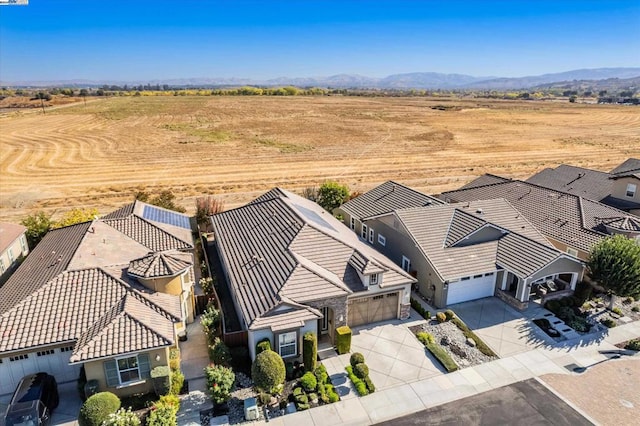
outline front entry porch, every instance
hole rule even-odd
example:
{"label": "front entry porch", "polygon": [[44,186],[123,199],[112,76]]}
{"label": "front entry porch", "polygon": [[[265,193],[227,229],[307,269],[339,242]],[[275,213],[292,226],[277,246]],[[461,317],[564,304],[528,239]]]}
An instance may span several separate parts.
{"label": "front entry porch", "polygon": [[502,300],[521,310],[526,309],[529,301],[534,301],[543,305],[546,301],[567,296],[572,294],[582,273],[572,272],[552,273],[548,275],[540,276],[538,274],[524,279],[509,271],[504,271],[502,275],[502,285],[496,293]]}

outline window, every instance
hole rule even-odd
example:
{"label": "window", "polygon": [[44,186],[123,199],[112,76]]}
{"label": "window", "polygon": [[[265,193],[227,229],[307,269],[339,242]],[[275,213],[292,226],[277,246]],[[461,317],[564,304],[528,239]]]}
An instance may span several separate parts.
{"label": "window", "polygon": [[486,273],[484,274],[485,278],[487,276],[492,276],[495,274],[492,272],[488,272],[490,273]]}
{"label": "window", "polygon": [[365,240],[367,239],[368,232],[368,228],[367,225],[363,224],[362,223],[361,238]]}
{"label": "window", "polygon": [[48,349],[50,350],[39,351],[38,350],[37,355],[38,357],[54,354],[54,350],[52,349]]}
{"label": "window", "polygon": [[21,236],[20,240],[22,251],[25,252],[27,251],[27,246],[25,236]]}
{"label": "window", "polygon": [[4,261],[1,257],[0,260],[0,274],[3,274],[6,270],[4,263]]}
{"label": "window", "polygon": [[462,277],[461,280],[462,281],[470,280],[471,277],[467,276],[468,277]]}
{"label": "window", "polygon": [[629,183],[631,184],[627,184],[626,192],[626,196],[632,198],[635,196],[637,189],[637,185],[633,184]]}
{"label": "window", "polygon": [[352,217],[350,219],[350,228],[351,230],[355,230],[355,219],[356,218]]}
{"label": "window", "polygon": [[377,285],[378,283],[378,274],[371,274],[369,284],[372,285]]}
{"label": "window", "polygon": [[104,362],[104,366],[106,381],[108,387],[118,387],[138,382],[150,377],[150,362],[148,353],[143,353],[137,355],[112,359]]}
{"label": "window", "polygon": [[60,348],[60,352],[62,353],[71,351],[73,350],[73,346],[66,346],[68,347],[64,347]]}
{"label": "window", "polygon": [[279,345],[279,352],[281,357],[288,357],[297,355],[297,332],[295,331],[280,334],[278,339]]}
{"label": "window", "polygon": [[23,355],[19,355],[12,357],[9,358],[10,362],[18,361],[19,360],[23,360],[28,358],[28,354],[21,354]]}
{"label": "window", "polygon": [[474,275],[473,277],[474,279],[479,278],[480,278],[484,275],[480,274],[478,275]]}
{"label": "window", "polygon": [[578,256],[578,252],[577,250],[570,247],[568,247],[566,252],[570,255],[576,257]]}
{"label": "window", "polygon": [[386,246],[386,239],[383,235],[379,234],[378,235],[378,243],[383,246]]}
{"label": "window", "polygon": [[14,257],[12,249],[12,247],[9,247],[9,249],[7,251],[10,262],[14,262]]}
{"label": "window", "polygon": [[369,241],[372,245],[374,241],[374,237],[375,233],[374,229],[370,228],[369,229]]}
{"label": "window", "polygon": [[411,263],[409,258],[408,258],[403,255],[402,258],[402,262],[401,266],[404,271],[409,272],[411,267]]}

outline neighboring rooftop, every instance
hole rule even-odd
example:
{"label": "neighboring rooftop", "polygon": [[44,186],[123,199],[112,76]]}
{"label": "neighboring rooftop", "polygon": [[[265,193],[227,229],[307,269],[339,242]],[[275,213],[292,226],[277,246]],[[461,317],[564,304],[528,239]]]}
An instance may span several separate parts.
{"label": "neighboring rooftop", "polygon": [[10,245],[26,231],[26,227],[20,225],[4,222],[0,222],[0,253],[4,252]]}
{"label": "neighboring rooftop", "polygon": [[630,158],[624,162],[620,165],[613,169],[610,173],[615,178],[627,176],[632,176],[636,177],[640,179],[640,159]]}
{"label": "neighboring rooftop", "polygon": [[302,303],[331,297],[346,296],[351,293],[365,290],[356,271],[380,271],[383,275],[381,287],[410,283],[416,281],[387,258],[359,240],[357,236],[317,204],[289,192],[277,188],[242,207],[212,216],[212,223],[219,253],[228,273],[232,293],[238,304],[241,316],[247,327],[252,329],[268,327],[275,329],[288,321],[282,311],[293,317],[315,318],[318,312]]}
{"label": "neighboring rooftop", "polygon": [[443,199],[452,202],[465,202],[479,200],[487,200],[497,198],[505,198],[529,221],[547,237],[564,243],[572,247],[588,252],[593,245],[608,234],[603,224],[603,219],[624,218],[635,217],[623,211],[576,195],[547,188],[527,182],[514,180],[508,180],[490,184],[477,186],[473,185],[463,189],[445,192],[439,196]]}
{"label": "neighboring rooftop", "polygon": [[388,181],[343,204],[340,208],[353,217],[360,220],[387,213],[397,209],[422,206],[443,204],[442,201],[436,198],[422,193],[393,181]]}
{"label": "neighboring rooftop", "polygon": [[563,254],[556,249],[521,215],[505,199],[495,199],[459,204],[440,205],[428,208],[423,207],[398,210],[390,214],[395,214],[434,267],[443,280],[448,280],[495,271],[496,267],[506,268],[524,278],[529,276]]}

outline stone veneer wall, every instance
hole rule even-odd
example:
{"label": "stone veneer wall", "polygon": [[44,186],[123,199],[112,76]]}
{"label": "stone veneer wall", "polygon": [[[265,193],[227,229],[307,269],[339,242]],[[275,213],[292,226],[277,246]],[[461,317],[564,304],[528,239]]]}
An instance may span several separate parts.
{"label": "stone veneer wall", "polygon": [[515,308],[522,311],[528,308],[528,302],[522,302],[513,297],[507,293],[499,289],[497,289],[495,293],[497,297],[506,303]]}
{"label": "stone veneer wall", "polygon": [[400,319],[404,320],[409,318],[410,314],[411,305],[409,304],[401,304],[400,307]]}
{"label": "stone veneer wall", "polygon": [[[342,297],[331,298],[305,303],[307,305],[317,309],[328,307],[332,309],[334,314],[334,328],[346,325],[347,323],[347,296],[340,296]],[[342,321],[339,320],[342,315]]]}

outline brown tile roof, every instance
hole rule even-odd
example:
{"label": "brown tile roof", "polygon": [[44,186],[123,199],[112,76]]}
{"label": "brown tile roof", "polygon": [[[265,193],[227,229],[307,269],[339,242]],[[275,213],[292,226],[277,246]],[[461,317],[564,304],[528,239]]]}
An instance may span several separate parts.
{"label": "brown tile roof", "polygon": [[192,254],[173,251],[164,252],[150,253],[147,256],[131,261],[127,272],[132,275],[144,278],[163,277],[175,276],[183,272],[193,266]]}
{"label": "brown tile roof", "polygon": [[193,246],[160,228],[148,221],[137,216],[128,216],[128,217],[117,219],[107,219],[102,221],[127,236],[143,245],[152,251],[160,251],[186,249],[191,249]]}
{"label": "brown tile roof", "polygon": [[26,231],[26,227],[16,224],[2,222],[0,225],[0,253],[4,252],[8,247]]}
{"label": "brown tile roof", "polygon": [[441,198],[453,202],[466,202],[476,200],[486,200],[498,198],[505,198],[530,222],[546,236],[562,242],[572,247],[588,252],[591,246],[607,235],[600,218],[629,217],[629,214],[609,206],[573,195],[521,181],[507,181],[498,183],[446,192],[440,195]]}
{"label": "brown tile roof", "polygon": [[[248,328],[262,327],[262,317],[268,314],[288,296],[294,303],[344,295],[364,289],[350,261],[355,252],[364,258],[359,263],[365,268],[370,260],[372,265],[385,267],[382,283],[386,286],[407,284],[415,281],[391,261],[359,240],[357,236],[331,215],[316,204],[289,192],[278,189],[270,191],[259,202],[255,201],[244,206],[212,216],[212,223],[220,257],[229,277],[229,283],[242,317]],[[315,283],[315,288],[304,295],[304,287]]]}

